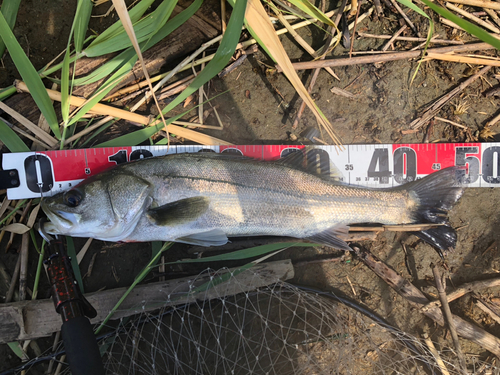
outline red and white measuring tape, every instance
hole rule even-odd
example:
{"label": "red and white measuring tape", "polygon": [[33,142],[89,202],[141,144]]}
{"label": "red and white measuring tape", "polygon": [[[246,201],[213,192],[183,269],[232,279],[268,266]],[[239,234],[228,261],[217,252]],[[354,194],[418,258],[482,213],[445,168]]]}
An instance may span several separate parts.
{"label": "red and white measuring tape", "polygon": [[[347,184],[377,188],[384,188],[396,186],[421,178],[435,171],[451,166],[466,166],[462,182],[471,187],[500,187],[500,143],[445,143],[443,144],[378,144],[348,145],[342,150],[334,146],[314,146],[315,153],[323,166],[334,163],[343,175],[341,180]],[[94,175],[118,164],[142,158],[176,153],[197,152],[237,153],[249,157],[267,160],[275,160],[302,146],[268,145],[245,145],[241,146],[169,146],[142,146],[84,149],[4,154],[2,163],[3,169],[0,188],[7,188],[8,199],[36,198],[45,195],[52,195],[75,185],[87,177]]]}

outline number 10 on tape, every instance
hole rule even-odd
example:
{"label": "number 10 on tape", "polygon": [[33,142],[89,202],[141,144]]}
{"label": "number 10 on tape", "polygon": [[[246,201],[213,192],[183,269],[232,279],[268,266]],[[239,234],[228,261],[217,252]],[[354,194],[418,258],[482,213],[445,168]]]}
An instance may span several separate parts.
{"label": "number 10 on tape", "polygon": [[[414,181],[438,170],[455,165],[465,167],[460,176],[463,183],[471,187],[500,187],[500,143],[448,143],[446,144],[380,144],[348,145],[341,151],[334,146],[314,146],[313,159],[323,171],[334,164],[342,173],[341,181],[347,184],[377,188],[391,187]],[[248,145],[244,146],[170,146],[144,146],[53,151],[30,153],[16,153],[4,154],[2,164],[4,172],[16,171],[17,180],[7,181],[9,173],[3,173],[0,188],[7,188],[8,198],[13,199],[31,198],[54,194],[72,187],[87,177],[94,175],[118,164],[143,158],[175,153],[192,152],[211,152],[235,154],[267,160],[275,160],[305,146],[264,145]]]}

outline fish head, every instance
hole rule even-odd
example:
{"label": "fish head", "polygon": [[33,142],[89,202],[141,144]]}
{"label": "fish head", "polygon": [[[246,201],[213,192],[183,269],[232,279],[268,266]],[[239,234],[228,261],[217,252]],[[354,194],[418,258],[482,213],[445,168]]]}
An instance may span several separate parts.
{"label": "fish head", "polygon": [[123,241],[134,230],[144,211],[151,203],[152,199],[149,195],[151,188],[148,182],[138,177],[129,174],[117,173],[105,173],[85,180],[70,190],[42,199],[42,208],[50,221],[44,224],[44,230],[50,234],[68,235],[74,237],[88,237],[110,241]]}

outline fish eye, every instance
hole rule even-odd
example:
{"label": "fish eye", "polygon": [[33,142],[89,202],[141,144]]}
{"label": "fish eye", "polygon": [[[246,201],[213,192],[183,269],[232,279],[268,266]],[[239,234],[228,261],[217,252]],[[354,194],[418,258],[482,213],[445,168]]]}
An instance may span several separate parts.
{"label": "fish eye", "polygon": [[82,194],[77,190],[71,190],[67,192],[63,195],[63,200],[66,205],[70,207],[77,207],[80,203],[82,199]]}

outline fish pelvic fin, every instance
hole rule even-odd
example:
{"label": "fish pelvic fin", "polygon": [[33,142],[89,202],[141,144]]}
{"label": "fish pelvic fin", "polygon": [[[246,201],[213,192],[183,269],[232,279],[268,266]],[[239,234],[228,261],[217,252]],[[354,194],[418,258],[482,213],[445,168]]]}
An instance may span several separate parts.
{"label": "fish pelvic fin", "polygon": [[193,221],[206,212],[209,206],[209,199],[206,197],[200,196],[198,197],[193,197],[179,200],[154,208],[152,208],[147,211],[147,215],[150,221],[159,226],[173,226]]}
{"label": "fish pelvic fin", "polygon": [[180,242],[195,245],[208,247],[211,246],[221,246],[227,243],[228,239],[226,235],[222,230],[218,229],[215,229],[204,232],[197,233],[175,239],[176,242]]}
{"label": "fish pelvic fin", "polygon": [[349,229],[347,225],[342,224],[338,224],[330,228],[307,238],[309,240],[313,242],[323,244],[334,248],[343,250],[352,251],[348,244],[343,240],[338,237],[341,236],[347,236]]}
{"label": "fish pelvic fin", "polygon": [[441,224],[440,226],[423,231],[413,233],[420,238],[433,246],[441,257],[448,251],[454,249],[456,245],[457,237],[455,230],[451,226],[447,219],[448,212],[458,200],[461,196],[463,192],[463,188],[460,183],[463,167],[450,167],[434,173],[422,179],[403,185],[403,188],[407,190],[416,203],[416,207],[413,216],[414,222],[419,223],[430,223]]}

